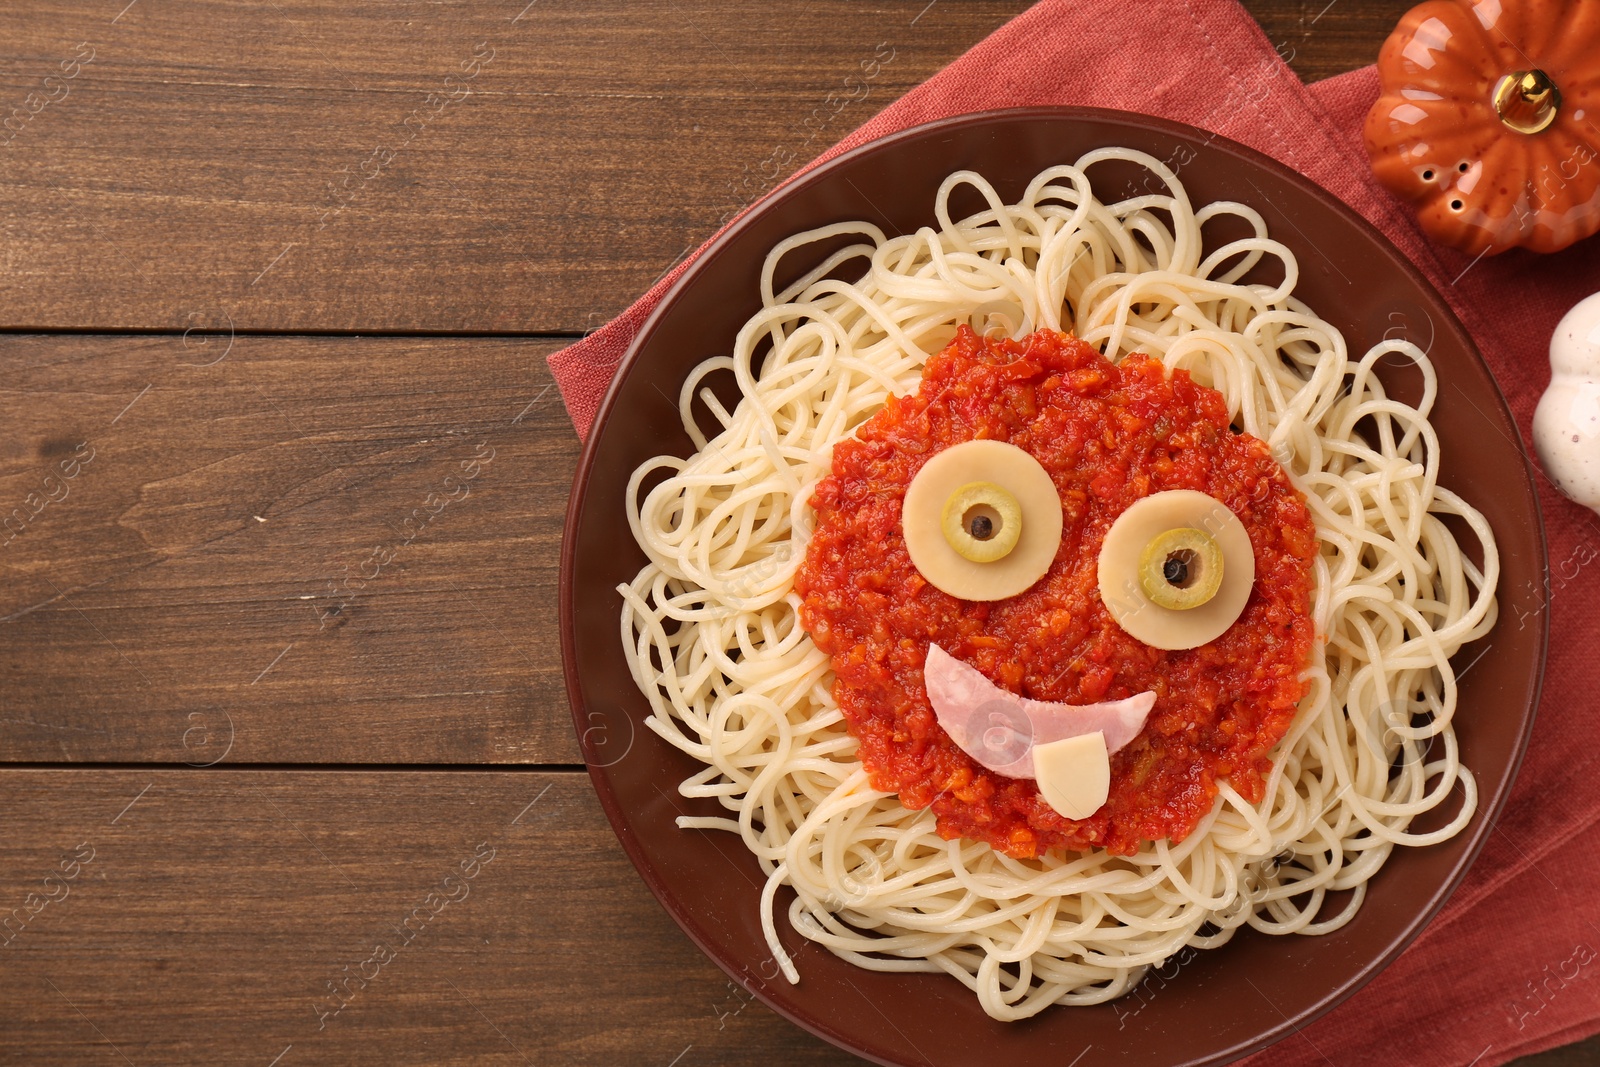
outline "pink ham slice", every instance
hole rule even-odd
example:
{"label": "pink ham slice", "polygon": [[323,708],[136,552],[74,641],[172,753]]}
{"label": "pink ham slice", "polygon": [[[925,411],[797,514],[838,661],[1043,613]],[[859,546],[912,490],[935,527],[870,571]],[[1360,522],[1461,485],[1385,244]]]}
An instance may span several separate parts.
{"label": "pink ham slice", "polygon": [[924,668],[925,687],[939,724],[962,750],[992,772],[1015,778],[1035,778],[1032,747],[1098,731],[1103,733],[1108,753],[1114,753],[1139,734],[1155,701],[1155,693],[1147,691],[1122,700],[1079,705],[1034,700],[1003,690],[975,669],[934,645],[930,645]]}

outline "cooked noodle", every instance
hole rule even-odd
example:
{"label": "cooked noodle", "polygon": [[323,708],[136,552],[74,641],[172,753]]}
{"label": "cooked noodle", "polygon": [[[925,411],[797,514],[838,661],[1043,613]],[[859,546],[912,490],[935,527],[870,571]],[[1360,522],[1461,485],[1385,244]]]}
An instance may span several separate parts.
{"label": "cooked noodle", "polygon": [[[651,704],[650,729],[707,766],[680,786],[682,796],[717,799],[728,816],[680,818],[682,828],[737,832],[768,875],[761,902],[768,943],[788,979],[799,975],[775,934],[777,888],[794,888],[787,919],[800,934],[859,966],[884,971],[946,971],[966,984],[995,1019],[1023,1019],[1054,1003],[1091,1004],[1115,998],[1183,947],[1222,945],[1244,924],[1269,933],[1323,934],[1347,923],[1362,904],[1366,883],[1397,845],[1429,845],[1458,833],[1477,809],[1474,776],[1457,760],[1455,651],[1491,628],[1499,560],[1482,515],[1437,483],[1439,445],[1427,418],[1437,391],[1427,356],[1408,341],[1387,341],[1352,361],[1337,330],[1292,296],[1300,267],[1249,206],[1224,201],[1194,209],[1172,170],[1145,154],[1109,148],[1042,172],[1010,206],[976,173],[951,174],[936,197],[938,226],[891,239],[869,223],[840,223],[787,239],[770,253],[760,280],[763,307],[740,331],[732,354],[705,360],[682,387],[681,416],[698,452],[648,461],[629,482],[629,523],[650,561],[623,594],[621,629],[636,681]],[[1310,689],[1274,757],[1261,805],[1249,805],[1223,780],[1213,812],[1180,845],[1157,840],[1126,859],[1095,850],[1019,861],[973,841],[940,839],[931,810],[913,811],[870,786],[833,695],[830,663],[800,627],[793,581],[815,519],[807,500],[830,468],[831,449],[894,395],[915,391],[924,361],[950,341],[959,322],[1020,336],[1042,327],[1070,331],[1115,359],[1139,350],[1221,391],[1236,425],[1267,442],[1306,497],[1321,540],[1312,612],[1325,652],[1306,668]],[[1104,160],[1134,160],[1167,190],[1107,204],[1094,197],[1086,171]],[[843,235],[862,238],[781,291],[773,291],[778,260],[795,249]],[[1388,398],[1373,369],[1390,352],[1410,359],[1420,372],[1424,394],[1415,408]],[[1242,219],[1254,236],[1205,251],[1200,227],[1221,215]],[[962,185],[979,193],[988,209],[953,222],[948,201]],[[707,377],[732,371],[740,399],[730,412],[706,386]],[[1444,518],[1455,515],[1481,545],[1481,569],[1458,546]],[[1282,263],[1281,285],[1246,284],[1240,280],[1266,256]],[[1455,812],[1435,830],[1411,833],[1412,820],[1436,807],[1447,811]],[[708,439],[690,409],[698,397],[719,427]]]}

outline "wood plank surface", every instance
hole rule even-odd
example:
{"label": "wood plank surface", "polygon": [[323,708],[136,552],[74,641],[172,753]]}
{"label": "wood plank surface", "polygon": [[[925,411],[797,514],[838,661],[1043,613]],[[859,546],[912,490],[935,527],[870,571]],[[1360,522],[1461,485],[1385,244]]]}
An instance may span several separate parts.
{"label": "wood plank surface", "polygon": [[341,772],[11,771],[6,776],[7,833],[0,842],[0,917],[11,921],[0,935],[0,1064],[320,1064],[693,1065],[769,1063],[816,1065],[859,1062],[782,1020],[729,980],[678,931],[622,855],[583,772]]}
{"label": "wood plank surface", "polygon": [[0,325],[26,328],[175,329],[230,320],[239,329],[580,331],[603,324],[726,217],[1028,5],[1024,0],[900,0],[872,5],[829,0],[804,5],[550,0],[348,3],[329,0],[48,3],[0,5],[0,115],[30,99],[18,130],[0,130],[0,195],[7,205],[0,237]]}
{"label": "wood plank surface", "polygon": [[5,670],[0,759],[34,761],[445,763],[558,763],[578,760],[561,678],[556,608],[558,544],[577,447],[543,359],[558,343],[518,339],[191,336],[0,336],[0,408],[10,414],[0,442],[0,655]]}

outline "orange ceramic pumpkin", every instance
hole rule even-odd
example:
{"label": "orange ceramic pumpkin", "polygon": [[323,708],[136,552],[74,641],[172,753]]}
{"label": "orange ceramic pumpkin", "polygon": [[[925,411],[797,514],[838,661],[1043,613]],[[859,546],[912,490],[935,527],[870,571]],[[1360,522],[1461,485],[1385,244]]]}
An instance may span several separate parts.
{"label": "orange ceramic pumpkin", "polygon": [[1435,240],[1471,254],[1497,253],[1516,245],[1551,253],[1600,230],[1600,0],[1430,0],[1407,13],[1381,49],[1378,65],[1382,91],[1365,124],[1365,137],[1375,176],[1394,192],[1414,203],[1423,229]]}

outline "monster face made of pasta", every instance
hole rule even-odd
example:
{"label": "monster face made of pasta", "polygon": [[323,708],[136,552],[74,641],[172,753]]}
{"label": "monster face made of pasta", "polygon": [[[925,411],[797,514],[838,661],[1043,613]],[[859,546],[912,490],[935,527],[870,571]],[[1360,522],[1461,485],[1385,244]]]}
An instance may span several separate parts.
{"label": "monster face made of pasta", "polygon": [[[737,833],[765,875],[760,916],[773,957],[791,982],[803,977],[776,936],[779,922],[861,968],[952,974],[996,1020],[1114,999],[1184,947],[1216,947],[1245,925],[1269,933],[1324,934],[1350,921],[1393,848],[1429,845],[1459,832],[1476,811],[1476,782],[1456,756],[1454,652],[1492,626],[1499,557],[1483,516],[1438,484],[1439,444],[1427,418],[1438,389],[1425,353],[1394,340],[1352,356],[1338,330],[1294,296],[1300,265],[1246,203],[1193,204],[1172,170],[1141,152],[1107,147],[1043,172],[1010,204],[974,172],[949,175],[922,230],[891,237],[867,222],[834,224],[780,242],[753,283],[762,301],[728,353],[709,354],[684,384],[678,403],[695,454],[657,457],[634,472],[625,510],[648,563],[620,592],[622,638],[655,735],[704,765],[678,788],[699,810],[677,820],[682,833]],[[1151,176],[1137,197],[1102,201],[1090,177],[1104,160],[1140,166]],[[1373,367],[1391,353],[1411,360],[1423,380],[1417,405],[1387,397]],[[815,267],[787,287],[774,283],[784,256],[811,248]],[[1245,237],[1207,248],[1201,230],[1222,218]],[[962,219],[950,210],[956,190],[986,207]],[[1412,820],[1441,807],[1450,814],[1415,832]],[[1476,563],[1453,530],[1477,541]]]}

